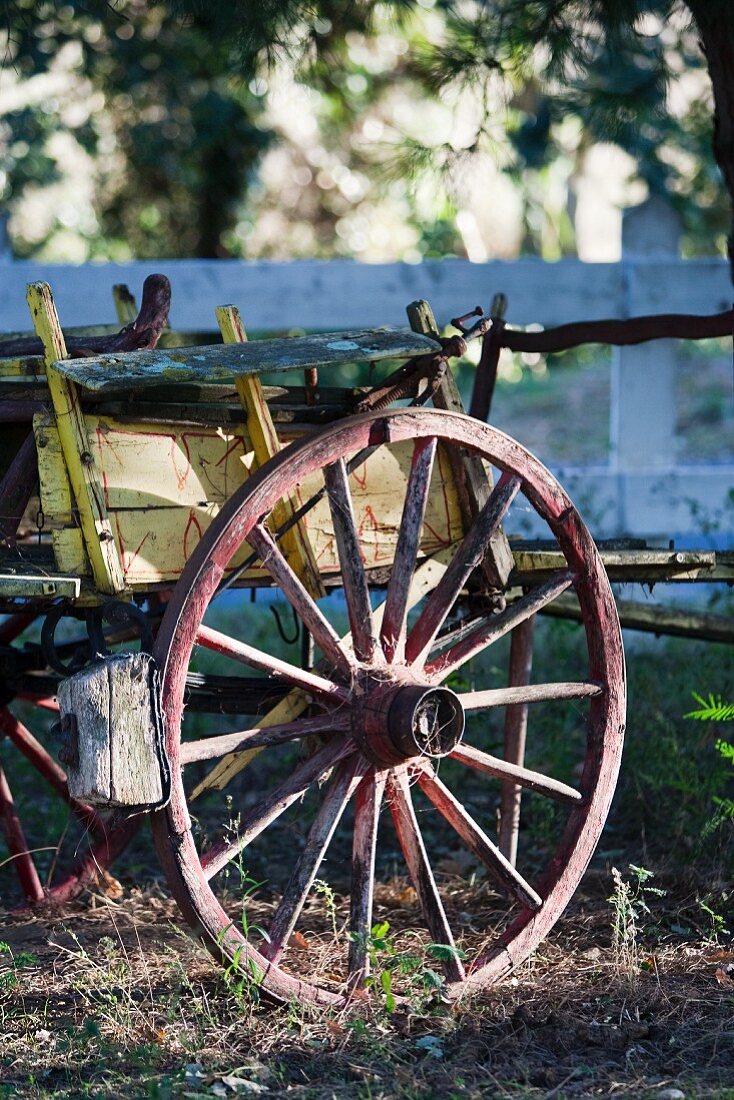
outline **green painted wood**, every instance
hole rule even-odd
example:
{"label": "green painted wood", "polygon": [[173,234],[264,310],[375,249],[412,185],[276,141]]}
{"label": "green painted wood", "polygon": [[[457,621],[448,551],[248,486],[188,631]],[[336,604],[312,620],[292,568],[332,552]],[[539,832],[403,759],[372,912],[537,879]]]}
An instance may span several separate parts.
{"label": "green painted wood", "polygon": [[4,599],[61,597],[76,599],[80,596],[81,582],[80,577],[61,574],[36,574],[25,572],[10,572],[0,571],[0,597]]}
{"label": "green painted wood", "polygon": [[404,359],[440,350],[437,341],[408,331],[360,330],[215,346],[106,354],[101,356],[60,362],[54,365],[60,373],[80,386],[96,392],[118,391],[140,386],[159,385],[163,382],[217,382],[240,375],[298,370],[367,360]]}

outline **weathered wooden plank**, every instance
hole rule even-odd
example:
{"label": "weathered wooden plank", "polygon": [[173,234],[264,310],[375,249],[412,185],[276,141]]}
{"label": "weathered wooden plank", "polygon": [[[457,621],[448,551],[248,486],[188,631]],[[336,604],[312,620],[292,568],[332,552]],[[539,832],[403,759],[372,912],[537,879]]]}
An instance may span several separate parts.
{"label": "weathered wooden plank", "polygon": [[[216,425],[122,424],[112,418],[87,414],[84,418],[87,435],[93,442],[95,462],[104,486],[104,497],[127,585],[136,588],[177,579],[188,557],[227,499],[247,480],[254,458],[245,429],[222,428]],[[367,568],[388,566],[393,559],[413,450],[411,441],[376,450],[349,478],[362,552]],[[34,421],[38,451],[42,501],[47,529],[52,529],[57,566],[61,571],[89,575],[81,538],[73,513],[69,480],[62,458],[59,437],[51,417],[39,414]],[[462,520],[449,466],[439,447],[421,540],[420,555],[428,556],[458,540],[462,532]],[[321,500],[303,521],[321,575],[337,573],[340,568],[327,499]],[[303,502],[322,486],[321,475],[314,475],[298,488]],[[231,565],[235,568],[251,551],[246,545]],[[266,570],[251,570],[247,577],[268,577]]]}
{"label": "weathered wooden plank", "polygon": [[10,572],[0,568],[0,599],[21,598],[59,598],[76,599],[80,596],[81,584],[79,576],[56,574],[37,574],[26,572]]}
{"label": "weathered wooden plank", "polygon": [[72,488],[79,512],[80,523],[96,584],[101,592],[113,594],[124,591],[125,585],[121,562],[106,510],[101,480],[94,463],[86,428],[74,385],[58,373],[53,364],[63,360],[67,352],[49,285],[41,283],[29,285],[27,297],[35,329],[44,346],[48,385],[56,417],[56,423]]}
{"label": "weathered wooden plank", "polygon": [[110,688],[107,670],[101,663],[91,669],[61,682],[58,689],[58,698],[62,723],[66,720],[70,723],[67,751],[64,755],[70,794],[73,798],[96,805],[109,803],[111,794],[110,719]]}
{"label": "weathered wooden plank", "polygon": [[[512,302],[513,324],[551,324],[620,315],[624,285],[633,284],[636,313],[672,311],[716,312],[731,305],[731,286],[726,262],[718,258],[687,260],[630,260],[623,263],[586,263],[573,259],[550,263],[532,258],[515,261],[494,261],[482,264],[461,260],[426,261],[420,264],[366,264],[350,261],[250,262],[219,260],[156,261],[156,268],[169,276],[175,289],[174,323],[205,329],[211,324],[211,311],[219,301],[248,301],[248,322],[254,330],[281,331],[287,327],[324,328],[333,325],[335,316],[346,327],[399,323],[404,302],[429,297],[441,315],[450,317],[501,290]],[[18,260],[12,264],[13,277],[0,285],[0,328],[23,328],[26,322],[15,288],[30,281],[47,280],[57,285],[59,306],[70,323],[82,324],[91,316],[112,319],[109,287],[114,281],[138,285],[151,270],[150,261],[121,264],[58,265]]]}
{"label": "weathered wooden plank", "polygon": [[[670,607],[658,606],[653,603],[627,600],[616,600],[621,626],[626,629],[661,635],[693,638],[727,644],[734,644],[734,620],[731,616],[702,612],[685,607]],[[555,617],[581,621],[580,607],[575,597],[565,595],[543,609],[542,613]]]}
{"label": "weathered wooden plank", "polygon": [[161,805],[166,793],[161,773],[157,730],[152,716],[149,680],[151,659],[146,653],[116,655],[95,664],[60,683],[58,694],[62,725],[66,730],[67,742],[65,758],[70,795],[75,799],[95,805],[134,807]]}
{"label": "weathered wooden plank", "polygon": [[[246,422],[257,466],[261,466],[280,451],[280,442],[264,394],[258,373],[237,377],[235,381],[236,388],[245,413]],[[308,594],[319,599],[324,593],[314,555],[305,526],[302,522],[290,529],[282,539],[282,549],[286,560],[303,584]],[[247,335],[238,310],[233,305],[216,308],[216,315],[224,345],[244,345],[247,341]],[[274,507],[271,519],[274,531],[280,528],[292,520],[295,509],[294,501],[289,497],[284,497]]]}
{"label": "weathered wooden plank", "polygon": [[[624,550],[600,550],[601,556],[610,581],[638,580],[696,579],[699,574],[712,575],[718,558],[714,551]],[[515,545],[512,550],[516,567],[511,579],[516,584],[538,583],[565,566],[565,559],[560,550],[524,549]]]}
{"label": "weathered wooden plank", "polygon": [[[66,361],[56,367],[64,376],[86,389],[96,392],[104,392],[176,382],[217,382],[254,373],[272,373],[360,361],[410,358],[436,349],[436,342],[407,331],[364,330],[340,332],[273,340],[179,349],[167,349],[100,356]],[[124,378],[120,371],[120,364],[124,362]]]}

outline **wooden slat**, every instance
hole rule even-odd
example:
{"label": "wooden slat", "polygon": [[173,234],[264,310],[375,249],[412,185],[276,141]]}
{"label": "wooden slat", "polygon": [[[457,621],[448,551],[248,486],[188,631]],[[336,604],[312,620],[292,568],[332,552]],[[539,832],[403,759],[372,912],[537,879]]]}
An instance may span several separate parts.
{"label": "wooden slat", "polygon": [[385,603],[385,610],[380,631],[380,640],[384,654],[388,662],[403,659],[407,617],[407,601],[411,580],[415,569],[437,444],[435,437],[416,441],[406,493],[397,545]]}
{"label": "wooden slat", "polygon": [[[627,286],[633,288],[635,312],[691,312],[712,313],[731,308],[731,282],[726,260],[716,257],[689,260],[631,257],[623,263],[586,263],[573,258],[551,263],[535,258],[477,263],[459,259],[444,259],[413,264],[370,264],[344,260],[312,260],[295,262],[220,260],[156,260],[156,269],[167,275],[175,288],[174,321],[196,328],[207,328],[216,302],[248,301],[248,323],[256,330],[279,331],[292,327],[325,329],[333,325],[335,316],[346,327],[400,323],[404,303],[419,298],[430,298],[439,315],[449,317],[502,289],[512,303],[513,324],[551,324],[622,315]],[[84,324],[90,316],[104,318],[110,309],[109,286],[116,281],[138,286],[151,271],[150,261],[83,265],[42,263],[32,260],[12,263],[13,278],[0,287],[0,328],[23,328],[26,322],[15,287],[33,281],[44,279],[57,285],[59,305],[70,323]]]}
{"label": "wooden slat", "polygon": [[74,385],[53,367],[66,357],[66,346],[49,286],[43,282],[28,286],[27,297],[35,330],[44,345],[48,384],[67,469],[79,512],[80,522],[96,585],[102,593],[121,594],[125,589],[123,569],[107,512],[103,488],[94,461],[94,457]]}
{"label": "wooden slat", "polygon": [[350,988],[362,986],[369,973],[369,939],[372,923],[376,847],[380,808],[386,784],[386,772],[376,772],[372,769],[362,780],[357,790],[355,802],[355,819],[352,852],[352,869],[350,889],[350,930],[352,934],[349,947],[348,967]]}
{"label": "wooden slat", "polygon": [[[236,388],[245,412],[246,426],[251,440],[256,462],[259,467],[280,452],[280,444],[258,374],[240,375],[236,378]],[[303,584],[308,594],[315,598],[320,598],[324,592],[314,554],[304,523],[300,522],[288,531],[282,540],[282,547],[286,560]],[[225,347],[242,346],[247,343],[247,335],[238,310],[233,305],[216,308],[216,315]],[[288,496],[277,503],[272,512],[271,523],[276,530],[292,519],[295,508],[294,501]]]}
{"label": "wooden slat", "polygon": [[299,371],[309,367],[326,367],[342,363],[410,358],[437,349],[434,341],[411,332],[363,330],[219,346],[199,346],[194,349],[170,349],[124,353],[125,378],[120,377],[120,353],[67,361],[57,367],[64,376],[91,391],[102,392],[180,382],[215,382],[251,374]]}
{"label": "wooden slat", "polygon": [[[558,800],[572,804],[582,802],[582,796],[579,791],[562,782],[522,766],[491,755],[465,744],[459,744],[451,754],[452,758],[489,775]],[[514,865],[514,858],[509,861]]]}
{"label": "wooden slat", "polygon": [[278,961],[294,928],[341,817],[364,772],[369,766],[363,758],[356,756],[341,763],[325,793],[321,806],[310,830],[303,850],[299,857],[273,918],[270,928],[270,941],[263,950],[264,956],[274,962]]}
{"label": "wooden slat", "polygon": [[[399,842],[429,931],[434,942],[455,950],[455,942],[435,880],[413,805],[409,782],[405,771],[396,771],[390,775],[387,788],[387,797]],[[453,955],[443,961],[443,967],[448,981],[458,981],[464,978],[464,969],[458,955]]]}
{"label": "wooden slat", "polygon": [[[492,489],[492,476],[490,467],[477,456],[464,455],[458,460],[456,455],[451,455],[452,463],[456,467],[455,475],[464,488],[469,510],[467,521],[477,515],[485,503]],[[499,528],[490,537],[488,551],[482,564],[487,581],[491,586],[501,589],[506,583],[514,564],[508,540],[503,530]],[[439,334],[436,319],[429,303],[422,299],[410,304],[406,309],[412,330],[437,340]],[[436,407],[463,414],[466,412],[453,374],[449,366],[432,401]]]}
{"label": "wooden slat", "polygon": [[[683,580],[706,579],[708,574],[712,576],[717,563],[717,555],[714,551],[633,549],[629,550],[607,550],[600,548],[601,557],[610,580]],[[512,576],[512,584],[538,583],[565,566],[565,558],[560,550],[540,549],[526,549],[521,546],[513,546],[515,570]]]}
{"label": "wooden slat", "polygon": [[81,581],[78,576],[58,574],[37,574],[26,572],[6,572],[0,568],[0,595],[3,599],[20,598],[45,598],[62,597],[70,599],[76,599],[80,596]]}
{"label": "wooden slat", "polygon": [[461,838],[467,846],[484,865],[493,877],[523,905],[535,911],[542,907],[542,898],[502,854],[467,811],[463,805],[449,790],[429,766],[419,772],[418,782],[422,790]]}
{"label": "wooden slat", "polygon": [[358,659],[369,663],[374,659],[378,648],[368,587],[345,461],[341,458],[323,471],[341,567],[343,588],[348,612],[354,651]]}

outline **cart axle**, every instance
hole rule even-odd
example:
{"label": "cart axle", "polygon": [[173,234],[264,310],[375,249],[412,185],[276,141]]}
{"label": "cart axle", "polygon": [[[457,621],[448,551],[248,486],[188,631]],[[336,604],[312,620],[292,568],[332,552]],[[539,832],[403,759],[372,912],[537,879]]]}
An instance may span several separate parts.
{"label": "cart axle", "polygon": [[353,734],[366,756],[380,766],[400,764],[418,756],[440,758],[452,752],[462,739],[465,723],[463,707],[457,695],[451,689],[417,684],[386,684],[382,683],[367,692],[360,706],[354,707]]}

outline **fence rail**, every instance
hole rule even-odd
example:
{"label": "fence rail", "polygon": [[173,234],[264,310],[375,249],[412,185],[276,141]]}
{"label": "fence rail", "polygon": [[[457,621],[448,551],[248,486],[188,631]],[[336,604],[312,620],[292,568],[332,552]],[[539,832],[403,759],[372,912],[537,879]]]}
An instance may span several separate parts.
{"label": "fence rail", "polygon": [[[450,260],[417,264],[368,265],[350,261],[256,262],[224,261],[142,261],[126,264],[52,265],[21,261],[3,262],[0,270],[0,331],[28,328],[24,285],[40,279],[51,282],[63,324],[73,325],[114,320],[110,291],[112,283],[127,282],[138,295],[145,276],[154,270],[168,274],[173,286],[172,325],[188,329],[214,327],[214,306],[232,302],[240,308],[250,330],[275,331],[295,327],[325,330],[350,327],[405,324],[405,305],[416,298],[428,298],[441,321],[482,303],[485,309],[496,291],[509,297],[508,322],[515,325],[538,323],[546,326],[575,321],[667,312],[716,313],[731,307],[732,287],[726,263],[715,259],[685,261],[677,258],[677,232],[668,215],[646,204],[625,221],[622,262],[590,264],[571,259],[552,263],[532,259],[481,264]],[[614,350],[611,383],[610,457],[607,466],[556,470],[585,508],[599,534],[650,536],[695,534],[701,515],[714,522],[731,508],[734,466],[723,454],[721,464],[681,467],[675,463],[674,377],[677,351],[672,340]]]}

